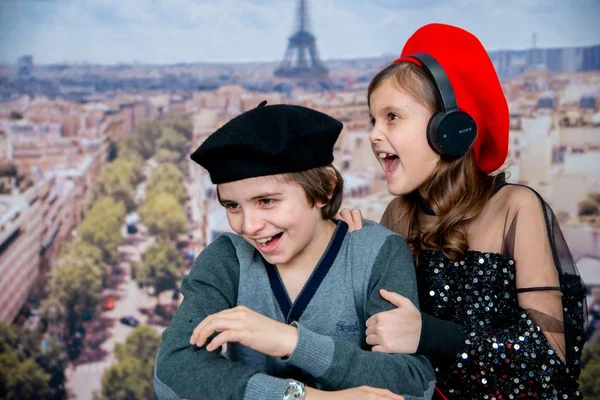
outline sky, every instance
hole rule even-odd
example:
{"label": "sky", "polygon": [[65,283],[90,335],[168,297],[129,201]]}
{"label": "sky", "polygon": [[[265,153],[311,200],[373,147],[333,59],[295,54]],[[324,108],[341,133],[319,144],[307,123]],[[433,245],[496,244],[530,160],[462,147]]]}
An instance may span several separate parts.
{"label": "sky", "polygon": [[[137,62],[159,64],[206,62],[238,62],[279,61],[284,57],[288,38],[294,31],[298,0],[0,0],[0,63],[13,63],[24,54],[33,55],[35,64],[65,63],[87,63],[110,64]],[[474,33],[488,50],[531,48],[535,31],[537,47],[559,47],[600,45],[600,0],[307,0],[311,32],[317,37],[317,48],[322,59],[347,59],[399,54],[406,39],[420,26],[434,21],[459,26]]]}

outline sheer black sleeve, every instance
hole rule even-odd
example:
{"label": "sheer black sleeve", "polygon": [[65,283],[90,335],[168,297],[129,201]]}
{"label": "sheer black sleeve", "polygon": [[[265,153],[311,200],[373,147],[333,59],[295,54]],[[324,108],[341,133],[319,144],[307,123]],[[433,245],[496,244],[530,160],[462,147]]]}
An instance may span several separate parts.
{"label": "sheer black sleeve", "polygon": [[575,377],[579,375],[580,368],[579,364],[587,321],[586,288],[579,274],[554,212],[537,192],[528,188],[521,195],[523,204],[514,216],[505,238],[503,252],[509,258],[515,260],[517,276],[517,290],[520,306],[526,311],[533,322],[539,326],[552,346],[566,363],[569,373]]}

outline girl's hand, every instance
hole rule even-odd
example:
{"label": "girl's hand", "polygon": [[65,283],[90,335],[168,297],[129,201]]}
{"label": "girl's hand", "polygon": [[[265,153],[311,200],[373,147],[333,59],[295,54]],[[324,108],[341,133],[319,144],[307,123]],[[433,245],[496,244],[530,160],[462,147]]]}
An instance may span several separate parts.
{"label": "girl's hand", "polygon": [[199,347],[204,346],[210,336],[216,332],[220,332],[205,348],[209,351],[214,351],[226,343],[237,342],[266,355],[277,357],[290,356],[296,347],[298,339],[298,330],[294,326],[288,325],[275,321],[244,306],[240,306],[222,311],[208,316],[195,328],[189,342]]}
{"label": "girl's hand", "polygon": [[366,342],[373,346],[372,351],[391,353],[398,353],[411,354],[415,353],[418,347],[421,333],[422,325],[421,314],[412,302],[399,294],[381,289],[380,294],[383,298],[397,307],[396,309],[375,314],[366,321]]}
{"label": "girl's hand", "polygon": [[338,215],[338,219],[341,219],[349,225],[349,231],[358,230],[362,228],[362,212],[358,209],[342,209]]}

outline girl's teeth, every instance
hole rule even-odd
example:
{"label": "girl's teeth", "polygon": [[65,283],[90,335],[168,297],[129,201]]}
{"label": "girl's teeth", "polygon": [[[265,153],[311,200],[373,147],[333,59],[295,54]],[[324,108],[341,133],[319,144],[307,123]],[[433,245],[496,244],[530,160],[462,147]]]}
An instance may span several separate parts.
{"label": "girl's teeth", "polygon": [[272,237],[268,237],[268,238],[259,239],[256,241],[262,244],[264,244],[272,239]]}

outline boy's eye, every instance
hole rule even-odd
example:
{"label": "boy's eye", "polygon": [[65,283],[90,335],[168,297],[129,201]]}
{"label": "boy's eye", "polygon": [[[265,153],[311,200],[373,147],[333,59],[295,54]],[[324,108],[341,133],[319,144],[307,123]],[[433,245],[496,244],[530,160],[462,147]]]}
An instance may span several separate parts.
{"label": "boy's eye", "polygon": [[228,204],[224,204],[224,206],[226,209],[233,210],[239,207],[240,206],[236,203],[226,203]]}
{"label": "boy's eye", "polygon": [[390,121],[398,119],[400,117],[397,114],[393,113],[389,112],[391,113],[388,113],[388,120],[390,120]]}
{"label": "boy's eye", "polygon": [[371,127],[374,127],[375,125],[375,118],[373,117],[369,117],[369,122]]}
{"label": "boy's eye", "polygon": [[276,201],[273,199],[261,199],[259,201],[261,205],[271,205]]}

